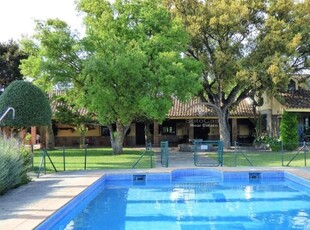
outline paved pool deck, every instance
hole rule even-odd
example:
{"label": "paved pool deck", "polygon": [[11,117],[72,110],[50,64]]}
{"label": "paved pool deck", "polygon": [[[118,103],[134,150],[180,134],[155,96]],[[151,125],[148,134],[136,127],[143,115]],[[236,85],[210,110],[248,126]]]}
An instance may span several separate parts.
{"label": "paved pool deck", "polygon": [[[145,173],[166,172],[170,172],[175,169],[184,168],[198,168],[194,166],[191,153],[180,153],[176,152],[171,154],[171,163],[168,168],[164,168],[158,165],[156,168],[144,170],[140,169],[84,171],[69,171],[43,175],[38,178],[34,176],[31,182],[28,184],[12,190],[0,197],[0,229],[5,229],[24,230],[33,229],[48,217],[60,208],[94,182],[107,173]],[[264,171],[262,170],[281,171],[286,170],[310,180],[310,168],[291,168],[280,167],[276,168],[250,167],[216,167],[217,170],[226,171]],[[157,159],[158,162],[158,154]]]}

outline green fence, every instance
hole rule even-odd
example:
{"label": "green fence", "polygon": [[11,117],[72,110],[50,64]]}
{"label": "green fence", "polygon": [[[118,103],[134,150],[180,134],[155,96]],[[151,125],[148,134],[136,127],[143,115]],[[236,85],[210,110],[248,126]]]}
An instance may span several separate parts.
{"label": "green fence", "polygon": [[160,144],[160,149],[161,165],[164,167],[168,167],[169,165],[169,152],[168,141],[161,141]]}
{"label": "green fence", "polygon": [[224,156],[225,166],[231,167],[240,166],[251,166],[274,167],[284,166],[287,167],[289,166],[294,167],[303,167],[307,166],[308,156],[310,144],[309,142],[293,143],[284,144],[280,141],[269,145],[248,147],[240,146],[239,143],[235,142],[233,149],[225,151]]}
{"label": "green fence", "polygon": [[[136,162],[135,168],[148,168],[153,167],[153,161],[154,161],[152,153],[151,148],[147,151],[141,159],[141,156],[144,151],[140,149],[124,148],[123,153],[115,155],[113,152],[112,148],[88,148],[88,146],[84,146],[86,147],[81,149],[73,148],[59,148],[52,150],[34,150],[33,167],[33,172],[40,174],[48,172],[62,171],[75,170],[90,170],[113,169],[131,169]],[[138,164],[137,162],[138,158],[139,160]]]}
{"label": "green fence", "polygon": [[212,167],[223,166],[223,142],[221,141],[212,141],[194,140],[194,164],[197,166],[207,166]]}
{"label": "green fence", "polygon": [[147,143],[145,151],[143,152],[139,158],[132,167],[132,169],[136,167],[141,160],[145,157],[149,157],[150,159],[150,168],[153,168],[153,156],[152,145],[151,143]]}

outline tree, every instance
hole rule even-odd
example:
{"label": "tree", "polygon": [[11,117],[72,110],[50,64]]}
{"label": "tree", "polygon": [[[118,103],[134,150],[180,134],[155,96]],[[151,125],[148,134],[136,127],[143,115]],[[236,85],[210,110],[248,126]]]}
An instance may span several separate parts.
{"label": "tree", "polygon": [[[89,0],[81,0],[78,7],[87,14],[85,18],[87,31],[85,42],[89,48],[90,55],[85,67],[85,82],[89,89],[87,93],[90,102],[97,114],[100,122],[109,126],[113,148],[116,153],[122,152],[122,145],[125,134],[133,120],[144,115],[149,118],[162,121],[172,105],[172,96],[184,99],[196,91],[199,85],[199,65],[188,58],[184,58],[180,55],[187,47],[188,37],[182,25],[178,19],[172,20],[171,15],[160,1],[143,0],[123,1],[116,1],[112,5],[109,1]],[[111,123],[116,123],[116,133],[112,131]]]}
{"label": "tree", "polygon": [[21,128],[25,128],[33,126],[44,126],[51,125],[51,118],[52,114],[50,105],[48,100],[46,96],[41,89],[29,82],[23,81],[14,81],[8,86],[0,97],[0,110],[2,115],[8,107],[14,108],[15,112],[15,117],[13,120],[12,116],[7,116],[0,122],[0,126],[4,127]]}
{"label": "tree", "polygon": [[32,78],[35,84],[44,90],[49,91],[56,85],[65,85],[70,90],[72,87],[79,88],[83,86],[83,82],[80,77],[83,68],[82,64],[85,53],[83,53],[80,39],[77,33],[70,30],[66,22],[56,19],[49,19],[46,21],[36,21],[36,33],[30,38],[24,38],[21,42],[21,49],[28,53],[29,57],[26,59],[21,61],[22,63],[20,67],[23,74]]}
{"label": "tree", "polygon": [[167,0],[167,5],[174,14],[181,17],[191,37],[191,42],[186,54],[204,63],[203,80],[203,87],[198,96],[209,106],[214,108],[218,115],[219,121],[220,139],[224,141],[224,147],[230,147],[230,134],[228,118],[230,110],[242,100],[248,97],[254,99],[261,98],[263,91],[272,93],[278,90],[285,90],[290,76],[294,71],[309,68],[308,56],[309,52],[309,23],[304,23],[302,17],[309,21],[308,11],[301,8],[309,9],[309,0],[302,3],[296,3],[292,0],[275,1],[271,0],[250,0],[240,1],[208,0],[204,1],[194,0]]}
{"label": "tree", "polygon": [[80,146],[84,147],[85,143],[85,136],[88,130],[87,123],[94,122],[94,114],[89,113],[87,110],[76,106],[72,101],[74,101],[71,95],[67,95],[63,94],[61,95],[54,95],[52,98],[53,104],[54,102],[57,106],[56,105],[55,119],[60,123],[65,124],[69,124],[75,126],[76,130],[80,135]]}
{"label": "tree", "polygon": [[280,127],[280,137],[283,143],[284,149],[291,150],[293,150],[298,147],[299,140],[298,131],[298,118],[297,114],[288,112],[285,111],[282,116]]}
{"label": "tree", "polygon": [[[85,13],[86,36],[79,42],[70,32],[65,23],[55,20],[49,20],[45,23],[40,22],[37,27],[38,33],[34,36],[35,41],[25,41],[24,44],[31,55],[28,60],[23,61],[22,67],[23,73],[32,76],[41,81],[52,83],[71,81],[73,85],[72,92],[76,93],[75,104],[86,106],[86,108],[95,113],[100,123],[106,125],[110,131],[111,144],[115,154],[121,153],[126,132],[134,119],[143,116],[160,121],[164,119],[168,111],[172,105],[173,97],[178,97],[183,100],[188,98],[199,89],[200,63],[181,54],[188,46],[188,36],[180,20],[172,17],[161,1],[141,0],[126,1],[118,0],[113,3],[99,0],[81,0],[78,4],[79,10]],[[114,131],[112,124],[117,125]]]}
{"label": "tree", "polygon": [[15,80],[22,80],[23,76],[20,71],[19,67],[21,59],[26,59],[27,55],[21,51],[18,44],[12,40],[8,41],[10,42],[4,43],[0,43],[0,86],[5,87]]}
{"label": "tree", "polygon": [[[310,32],[309,34],[310,26],[310,1],[305,1],[301,4],[297,4],[295,9],[292,13],[294,14],[292,16],[293,20],[292,29],[293,33],[298,34],[300,34],[300,41],[298,46],[297,47],[294,58],[293,59],[292,66],[295,72],[303,74],[305,73],[305,69],[309,70],[310,64]],[[308,78],[310,77],[308,72]]]}

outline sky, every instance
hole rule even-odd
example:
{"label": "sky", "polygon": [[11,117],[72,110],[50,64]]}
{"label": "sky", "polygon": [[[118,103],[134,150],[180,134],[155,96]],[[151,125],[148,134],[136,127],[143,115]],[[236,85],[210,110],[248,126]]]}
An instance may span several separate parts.
{"label": "sky", "polygon": [[49,18],[58,18],[66,22],[70,25],[72,29],[76,29],[82,32],[82,25],[81,27],[82,19],[78,15],[78,13],[75,8],[74,0],[0,0],[0,43],[6,42],[12,39],[15,41],[19,41],[22,37],[22,35],[27,35],[31,36],[34,32],[35,24],[34,20],[38,19],[41,20],[45,20]]}

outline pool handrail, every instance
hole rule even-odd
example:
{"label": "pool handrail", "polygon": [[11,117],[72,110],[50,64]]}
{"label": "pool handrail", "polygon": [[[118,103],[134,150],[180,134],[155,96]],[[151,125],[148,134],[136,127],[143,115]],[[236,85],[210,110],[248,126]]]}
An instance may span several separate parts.
{"label": "pool handrail", "polygon": [[8,107],[6,111],[4,113],[0,118],[0,122],[3,120],[10,110],[12,110],[13,115],[12,113],[12,119],[15,119],[15,109],[12,107]]}

